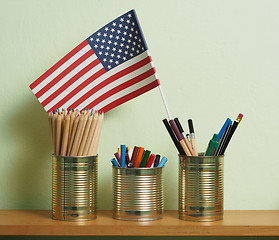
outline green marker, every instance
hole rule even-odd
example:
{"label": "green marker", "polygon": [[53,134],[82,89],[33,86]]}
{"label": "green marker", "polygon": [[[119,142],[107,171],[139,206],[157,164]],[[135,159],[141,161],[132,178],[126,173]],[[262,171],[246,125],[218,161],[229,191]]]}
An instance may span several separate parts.
{"label": "green marker", "polygon": [[214,134],[212,139],[210,141],[208,145],[208,147],[206,151],[205,156],[213,156],[215,152],[218,147],[219,143],[215,140],[217,140],[218,134]]}
{"label": "green marker", "polygon": [[142,160],[141,161],[139,168],[140,167],[141,168],[145,168],[150,154],[152,152],[148,150],[146,150]]}

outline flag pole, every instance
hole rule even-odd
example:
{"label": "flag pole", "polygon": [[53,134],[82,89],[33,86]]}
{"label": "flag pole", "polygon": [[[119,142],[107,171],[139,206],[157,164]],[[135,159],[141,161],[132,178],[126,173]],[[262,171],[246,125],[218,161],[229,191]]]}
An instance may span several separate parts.
{"label": "flag pole", "polygon": [[169,111],[165,97],[163,91],[161,87],[161,85],[158,86],[158,87],[160,91],[164,104],[168,117],[168,120],[171,120],[172,119]]}

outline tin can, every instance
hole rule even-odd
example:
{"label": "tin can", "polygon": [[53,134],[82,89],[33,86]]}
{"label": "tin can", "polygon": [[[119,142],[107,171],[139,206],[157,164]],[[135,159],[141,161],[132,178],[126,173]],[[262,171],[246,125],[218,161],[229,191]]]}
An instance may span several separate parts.
{"label": "tin can", "polygon": [[90,220],[96,218],[96,205],[97,183],[97,162],[98,156],[75,157],[57,156],[53,155],[52,160],[52,218],[58,220],[77,221]]}
{"label": "tin can", "polygon": [[121,220],[139,221],[143,221],[156,220],[162,218],[164,204],[163,201],[163,186],[162,171],[163,167],[155,168],[127,168],[113,167],[113,218]]}
{"label": "tin can", "polygon": [[183,220],[196,221],[214,221],[223,219],[223,182],[224,156],[191,156],[179,155],[179,218]]}

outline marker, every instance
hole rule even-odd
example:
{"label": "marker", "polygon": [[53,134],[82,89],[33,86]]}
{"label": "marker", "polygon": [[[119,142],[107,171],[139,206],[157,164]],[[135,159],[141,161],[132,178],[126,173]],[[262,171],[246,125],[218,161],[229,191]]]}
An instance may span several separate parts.
{"label": "marker", "polygon": [[142,159],[140,164],[140,168],[145,168],[147,164],[147,162],[151,153],[151,151],[147,150],[146,150],[144,155]]}
{"label": "marker", "polygon": [[192,156],[192,155],[186,144],[181,135],[176,125],[175,126],[175,122],[172,120],[169,121],[169,122],[171,126],[171,127],[175,134],[178,140],[187,156]]}
{"label": "marker", "polygon": [[228,126],[229,125],[233,124],[232,123],[231,119],[229,118],[227,118],[224,124],[220,130],[217,137],[216,141],[219,142],[221,138]]}
{"label": "marker", "polygon": [[165,158],[164,156],[157,167],[163,167],[165,164],[167,160],[166,156]]}
{"label": "marker", "polygon": [[133,150],[132,156],[131,159],[132,164],[135,165],[138,153],[139,149],[139,147],[135,146]]}
{"label": "marker", "polygon": [[143,147],[140,147],[138,153],[135,163],[136,164],[133,163],[135,168],[138,168],[140,164],[144,149]]}
{"label": "marker", "polygon": [[125,161],[126,165],[130,162],[130,158],[127,151],[126,150],[125,157]]}
{"label": "marker", "polygon": [[191,141],[190,134],[186,134],[186,137],[191,144]]}
{"label": "marker", "polygon": [[186,138],[186,135],[182,127],[178,118],[174,118],[174,121],[177,127],[183,138]]}
{"label": "marker", "polygon": [[148,162],[147,160],[146,168],[150,168],[152,165],[156,157],[155,154],[152,153],[149,157]]}
{"label": "marker", "polygon": [[155,158],[155,159],[153,167],[157,167],[159,163],[160,159],[160,155],[158,153]]}
{"label": "marker", "polygon": [[125,145],[121,145],[121,153],[120,158],[121,156],[120,163],[120,167],[126,168],[125,167],[125,161],[126,147]]}
{"label": "marker", "polygon": [[133,148],[132,147],[128,147],[128,155],[131,162],[133,152]]}
{"label": "marker", "polygon": [[121,158],[119,152],[116,152],[114,155],[120,164],[121,161]]}
{"label": "marker", "polygon": [[134,166],[131,162],[129,163],[128,163],[127,167],[130,168],[134,168]]}
{"label": "marker", "polygon": [[190,153],[192,156],[196,156],[196,155],[191,145],[190,141],[187,137],[187,136],[184,131],[182,127],[178,118],[175,118],[174,120],[177,127],[184,141],[185,142],[187,147],[190,152]]}
{"label": "marker", "polygon": [[182,147],[178,141],[170,125],[167,120],[168,119],[164,119],[162,120],[170,136],[178,151],[180,155],[185,155],[185,153]]}
{"label": "marker", "polygon": [[228,133],[226,138],[225,138],[223,147],[220,152],[220,155],[224,155],[226,149],[236,129],[238,125],[241,121],[243,117],[243,114],[240,113],[234,122]]}
{"label": "marker", "polygon": [[119,167],[119,164],[115,158],[114,157],[111,161],[113,165],[113,166],[118,167]]}
{"label": "marker", "polygon": [[205,156],[214,156],[215,153],[218,147],[219,143],[216,141],[218,134],[214,134],[212,139],[210,140],[206,151]]}
{"label": "marker", "polygon": [[193,123],[192,119],[188,119],[188,124],[190,135],[192,146],[193,152],[194,152],[193,156],[198,156],[198,151],[196,142],[194,129],[193,124]]}

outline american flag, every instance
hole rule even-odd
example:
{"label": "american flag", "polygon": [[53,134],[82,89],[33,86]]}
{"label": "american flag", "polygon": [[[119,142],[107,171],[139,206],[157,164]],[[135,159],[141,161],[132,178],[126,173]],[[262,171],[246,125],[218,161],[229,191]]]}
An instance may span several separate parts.
{"label": "american flag", "polygon": [[105,113],[110,110],[160,85],[158,78],[136,15],[135,10],[131,10],[108,24],[93,34],[81,43],[30,85],[32,91],[38,99],[46,111],[60,108],[69,109],[92,109],[99,110]]}

